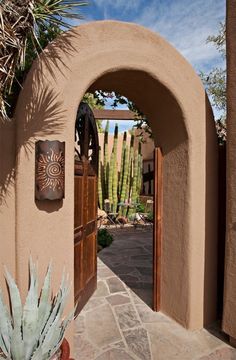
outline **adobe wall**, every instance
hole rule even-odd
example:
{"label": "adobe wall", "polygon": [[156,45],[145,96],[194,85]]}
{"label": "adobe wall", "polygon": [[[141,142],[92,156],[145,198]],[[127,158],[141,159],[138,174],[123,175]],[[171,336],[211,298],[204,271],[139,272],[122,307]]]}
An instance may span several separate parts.
{"label": "adobe wall", "polygon": [[[40,60],[35,62],[21,92],[16,112],[17,130],[17,141],[19,152],[18,172],[16,183],[16,229],[17,275],[22,289],[26,289],[27,262],[30,252],[39,259],[41,270],[52,259],[54,264],[55,284],[60,280],[62,266],[65,265],[73,280],[73,265],[74,157],[74,128],[77,108],[86,90],[105,89],[116,90],[133,100],[148,117],[154,134],[155,143],[162,147],[164,158],[164,207],[161,310],[189,329],[198,329],[215,318],[216,286],[216,267],[215,256],[217,236],[217,175],[216,140],[213,117],[205,92],[200,80],[192,68],[182,56],[161,37],[137,25],[112,21],[102,21],[89,23],[78,27],[61,36],[49,46]],[[34,198],[34,143],[40,139],[66,141],[65,176],[65,199],[61,202],[37,202]],[[69,303],[73,305],[73,293]],[[203,313],[209,304],[209,312]]]}
{"label": "adobe wall", "polygon": [[13,121],[8,121],[4,122],[0,117],[0,287],[3,291],[5,299],[8,299],[4,275],[3,276],[5,264],[11,273],[15,277],[16,273],[15,269],[16,263],[15,234],[15,189],[14,185],[15,163],[15,125]]}

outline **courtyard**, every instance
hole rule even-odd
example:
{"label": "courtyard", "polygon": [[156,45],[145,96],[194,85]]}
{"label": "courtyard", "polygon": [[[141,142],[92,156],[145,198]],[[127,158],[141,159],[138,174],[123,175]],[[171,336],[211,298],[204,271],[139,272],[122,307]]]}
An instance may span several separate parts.
{"label": "courtyard", "polygon": [[97,289],[75,321],[75,358],[83,360],[168,360],[176,359],[187,360],[221,360],[219,359],[230,360],[236,359],[236,351],[228,344],[223,336],[217,329],[217,323],[212,328],[195,331],[188,331],[161,312],[155,312],[151,310],[152,286],[152,229],[130,229],[125,228],[110,230],[114,237],[112,245],[99,253],[98,260],[98,278]]}

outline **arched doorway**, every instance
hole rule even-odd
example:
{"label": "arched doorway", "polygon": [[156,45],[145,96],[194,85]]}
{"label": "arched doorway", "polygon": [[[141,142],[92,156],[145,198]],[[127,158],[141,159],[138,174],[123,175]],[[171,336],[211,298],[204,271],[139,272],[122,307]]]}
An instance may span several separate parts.
{"label": "arched doorway", "polygon": [[[50,45],[48,49],[34,65],[26,81],[19,100],[15,116],[17,124],[17,142],[21,146],[17,171],[16,229],[17,275],[22,288],[27,271],[27,259],[30,251],[38,256],[39,260],[45,264],[53,256],[59,279],[61,264],[65,264],[73,279],[73,261],[74,180],[71,176],[73,172],[74,136],[74,124],[78,105],[87,89],[95,90],[99,88],[116,90],[133,100],[148,116],[154,134],[155,144],[163,149],[163,246],[161,287],[162,291],[161,310],[186,327],[192,329],[198,329],[215,318],[216,288],[217,196],[217,146],[212,111],[200,80],[192,68],[178,52],[161,37],[137,25],[112,21],[104,21],[83,25],[64,35]],[[35,139],[55,139],[66,142],[65,174],[66,178],[65,199],[59,203],[37,204],[34,199],[34,151],[26,151],[26,144],[34,144]],[[30,220],[26,215],[26,209],[31,212]],[[46,245],[48,250],[46,256],[44,249]]]}

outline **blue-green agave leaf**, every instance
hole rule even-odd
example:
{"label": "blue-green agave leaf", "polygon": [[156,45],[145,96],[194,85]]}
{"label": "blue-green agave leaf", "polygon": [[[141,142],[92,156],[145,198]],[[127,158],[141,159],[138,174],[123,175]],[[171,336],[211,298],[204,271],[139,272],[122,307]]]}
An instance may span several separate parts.
{"label": "blue-green agave leaf", "polygon": [[50,290],[51,274],[51,263],[50,263],[45,277],[44,282],[41,293],[39,305],[38,316],[38,330],[40,334],[44,328],[47,321],[49,317],[51,308],[51,303],[49,303]]}
{"label": "blue-green agave leaf", "polygon": [[24,346],[25,356],[25,360],[29,360],[36,346],[38,341],[39,335],[37,331],[38,325],[38,286],[37,273],[36,268],[32,261],[32,259],[30,256],[30,287],[27,295],[25,304],[23,310],[23,329],[22,327],[23,334]]}
{"label": "blue-green agave leaf", "polygon": [[12,311],[13,322],[14,328],[19,328],[21,327],[22,315],[22,306],[20,294],[17,286],[14,280],[6,268],[5,269],[5,274],[7,283],[9,288],[11,305]]}
{"label": "blue-green agave leaf", "polygon": [[17,327],[14,327],[12,334],[11,341],[11,359],[14,360],[25,360],[24,345],[24,343],[22,337],[21,329]]}
{"label": "blue-green agave leaf", "polygon": [[12,325],[10,315],[8,310],[3,301],[1,289],[0,291],[0,347],[6,356],[10,353],[10,342],[12,331]]}

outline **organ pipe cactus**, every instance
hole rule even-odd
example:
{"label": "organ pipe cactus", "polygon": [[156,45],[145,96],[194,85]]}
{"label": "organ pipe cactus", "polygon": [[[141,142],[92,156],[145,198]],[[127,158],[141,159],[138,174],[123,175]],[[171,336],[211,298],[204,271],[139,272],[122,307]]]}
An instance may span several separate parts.
{"label": "organ pipe cactus", "polygon": [[[121,189],[120,202],[124,203],[126,199],[127,186],[127,182],[129,171],[129,155],[128,157],[129,152],[128,145],[126,145],[126,148],[124,152],[123,172],[122,182],[121,185]],[[123,214],[122,213],[122,208],[120,205],[119,210],[119,214],[121,215],[125,215]]]}
{"label": "organ pipe cactus", "polygon": [[113,173],[112,184],[113,202],[113,211],[116,212],[117,208],[118,199],[117,192],[118,180],[117,163],[116,158],[114,153]]}
{"label": "organ pipe cactus", "polygon": [[[109,121],[107,121],[104,137],[104,166],[102,166],[101,157],[101,150],[99,150],[99,164],[98,187],[99,204],[102,209],[104,200],[105,199],[109,199],[111,209],[115,212],[117,211],[117,206],[118,202],[124,203],[127,200],[133,203],[137,203],[142,184],[142,164],[141,143],[139,143],[138,151],[137,149],[134,157],[134,135],[132,132],[129,147],[127,144],[127,133],[125,132],[123,136],[120,171],[120,176],[118,177],[119,172],[117,167],[118,125],[116,124],[115,126],[112,152],[110,156],[110,162],[108,159],[108,141]],[[123,216],[122,211],[122,206],[119,206],[119,214]],[[134,212],[131,208],[129,212]]]}
{"label": "organ pipe cactus", "polygon": [[120,173],[119,184],[118,193],[120,197],[120,199],[122,202],[121,197],[122,187],[124,174],[125,160],[126,155],[127,157],[126,150],[127,136],[127,132],[124,132],[122,145],[121,158]]}
{"label": "organ pipe cactus", "polygon": [[104,172],[103,176],[104,180],[103,192],[104,190],[104,198],[107,198],[108,196],[108,191],[109,173],[109,162],[108,147],[108,143],[109,125],[109,119],[106,123],[106,125],[104,135]]}
{"label": "organ pipe cactus", "polygon": [[130,186],[132,182],[132,170],[133,166],[134,152],[134,136],[132,133],[130,143],[129,161],[129,169],[127,177],[126,195],[126,198],[129,202],[130,198]]}
{"label": "organ pipe cactus", "polygon": [[139,166],[138,168],[139,162],[139,155],[137,150],[135,150],[134,162],[133,175],[132,189],[131,196],[131,201],[134,205],[137,201],[137,188],[138,176]]}
{"label": "organ pipe cactus", "polygon": [[50,288],[51,270],[51,265],[49,265],[40,296],[38,296],[38,278],[36,266],[30,258],[30,285],[24,306],[23,307],[18,287],[7,269],[5,272],[6,281],[9,289],[11,313],[3,301],[2,293],[0,290],[0,347],[5,357],[0,357],[1,360],[5,359],[10,360],[49,360],[58,350],[63,340],[65,329],[73,317],[74,311],[66,318],[62,321],[62,316],[69,291],[68,280],[68,276],[63,275],[59,291],[55,297],[51,300]]}
{"label": "organ pipe cactus", "polygon": [[114,164],[114,153],[112,152],[111,154],[109,168],[109,173],[108,190],[108,196],[110,204],[112,207],[113,201],[113,180]]}
{"label": "organ pipe cactus", "polygon": [[[118,126],[119,125],[115,124],[114,134],[113,147],[113,151],[112,149],[113,154],[113,158],[112,179],[112,198],[113,210],[115,213],[117,206],[117,190],[118,182],[117,163],[117,156],[118,138]],[[109,184],[110,186],[110,183]]]}
{"label": "organ pipe cactus", "polygon": [[143,173],[143,158],[141,153],[139,156],[139,168],[138,177],[137,190],[137,194],[140,194],[142,190],[142,185],[143,175],[142,171]]}
{"label": "organ pipe cactus", "polygon": [[142,171],[143,163],[141,147],[141,142],[139,142],[138,159],[138,170],[137,187],[137,195],[139,195],[142,189]]}
{"label": "organ pipe cactus", "polygon": [[115,127],[114,132],[113,149],[114,157],[117,161],[117,155],[118,139],[118,125],[116,123]]}

